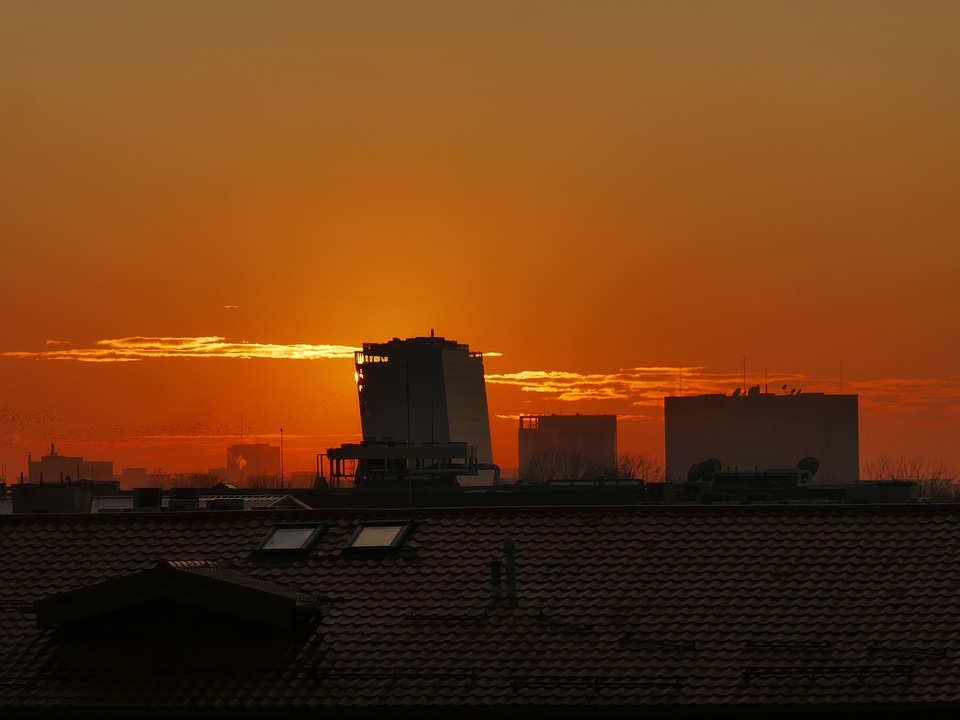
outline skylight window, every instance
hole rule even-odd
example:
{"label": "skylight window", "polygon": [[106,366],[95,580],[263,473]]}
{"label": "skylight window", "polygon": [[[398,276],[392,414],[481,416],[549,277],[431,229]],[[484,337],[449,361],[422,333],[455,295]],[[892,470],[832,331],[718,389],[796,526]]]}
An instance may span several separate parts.
{"label": "skylight window", "polygon": [[325,529],[324,523],[312,523],[310,524],[279,524],[272,527],[265,538],[254,551],[258,553],[270,553],[279,552],[290,553],[309,552]]}
{"label": "skylight window", "polygon": [[365,523],[360,525],[347,543],[346,548],[352,550],[388,550],[401,548],[412,530],[412,522],[393,522],[391,523]]}

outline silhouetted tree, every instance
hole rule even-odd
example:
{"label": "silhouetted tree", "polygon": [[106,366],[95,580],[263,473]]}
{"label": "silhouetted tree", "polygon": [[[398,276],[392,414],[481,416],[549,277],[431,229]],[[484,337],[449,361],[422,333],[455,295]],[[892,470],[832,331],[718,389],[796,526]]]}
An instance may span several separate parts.
{"label": "silhouetted tree", "polygon": [[205,489],[211,488],[220,481],[219,473],[215,472],[211,473],[190,473],[177,475],[172,485],[178,487]]}
{"label": "silhouetted tree", "polygon": [[581,450],[577,448],[550,448],[534,453],[526,463],[519,468],[519,478],[522,482],[537,483],[559,480],[579,480],[587,478],[597,478],[602,475],[611,476],[610,469],[605,467],[593,460]]}
{"label": "silhouetted tree", "polygon": [[932,478],[919,481],[920,490],[919,495],[920,499],[930,502],[945,502],[950,503],[960,501],[960,485],[952,478],[942,477],[944,478]]}
{"label": "silhouetted tree", "polygon": [[161,467],[155,467],[147,476],[146,486],[150,487],[164,488],[170,485],[170,477],[168,474],[164,474]]}
{"label": "silhouetted tree", "polygon": [[665,478],[665,472],[662,462],[657,458],[641,453],[625,453],[620,454],[617,461],[617,466],[612,476],[621,479],[641,479],[647,482],[663,482]]}
{"label": "silhouetted tree", "polygon": [[255,475],[251,475],[245,478],[253,489],[279,489],[282,483],[278,474],[267,474],[265,471]]}
{"label": "silhouetted tree", "polygon": [[945,478],[949,474],[942,462],[934,464],[919,456],[908,458],[902,455],[896,460],[885,454],[865,464],[862,474],[866,480],[878,480],[915,481]]}
{"label": "silhouetted tree", "polygon": [[904,481],[917,482],[919,487],[919,498],[931,502],[957,502],[960,498],[960,487],[942,462],[932,463],[921,457],[907,458],[901,455],[898,459],[893,459],[884,454],[865,465],[862,474],[866,480]]}

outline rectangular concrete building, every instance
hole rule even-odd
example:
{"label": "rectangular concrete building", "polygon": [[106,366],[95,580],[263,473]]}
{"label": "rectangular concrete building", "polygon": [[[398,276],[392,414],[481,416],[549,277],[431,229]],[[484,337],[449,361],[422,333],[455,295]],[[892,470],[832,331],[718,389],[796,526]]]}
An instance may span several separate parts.
{"label": "rectangular concrete building", "polygon": [[537,415],[520,417],[518,433],[518,454],[521,480],[538,482],[563,479],[577,479],[610,475],[617,470],[617,415],[586,415],[576,414],[572,415]]}
{"label": "rectangular concrete building", "polygon": [[815,483],[847,483],[859,480],[858,396],[854,394],[801,393],[785,395],[760,392],[759,386],[754,386],[746,393],[667,397],[664,402],[666,479],[673,482],[686,482],[690,467],[711,458],[719,460],[723,469],[746,471],[779,467],[794,467],[805,457],[815,457],[820,467],[811,480]]}
{"label": "rectangular concrete building", "polygon": [[44,482],[48,483],[76,481],[81,480],[100,482],[113,480],[113,462],[104,460],[92,461],[79,457],[60,455],[55,451],[55,447],[52,443],[50,453],[41,457],[38,462],[28,456],[28,474],[30,483],[37,483]]}

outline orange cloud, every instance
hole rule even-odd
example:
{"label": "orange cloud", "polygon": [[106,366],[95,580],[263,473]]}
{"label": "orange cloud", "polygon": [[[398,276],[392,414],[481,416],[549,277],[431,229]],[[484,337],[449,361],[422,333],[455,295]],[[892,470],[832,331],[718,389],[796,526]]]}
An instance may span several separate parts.
{"label": "orange cloud", "polygon": [[[628,401],[631,407],[661,410],[664,396],[728,393],[737,388],[759,384],[756,376],[744,378],[741,373],[713,373],[702,366],[680,367],[627,367],[611,373],[585,373],[551,370],[530,370],[511,373],[494,373],[486,375],[487,384],[517,387],[523,392],[544,394],[563,402],[592,401]],[[229,341],[219,336],[183,337],[136,337],[98,340],[91,348],[60,347],[70,342],[61,340],[46,340],[49,349],[38,351],[13,351],[0,353],[0,357],[103,363],[116,362],[134,362],[158,358],[259,358],[309,360],[353,357],[356,347],[326,344],[279,344]],[[955,415],[960,399],[960,378],[935,379],[921,378],[907,379],[882,378],[862,381],[845,381],[845,391],[860,395],[861,416],[880,417],[902,413],[937,412],[945,416]],[[768,376],[761,385],[763,390],[778,393],[796,390],[817,391],[835,391],[840,382],[832,378],[814,378],[801,374],[777,374]],[[501,357],[501,353],[491,352],[484,356]]]}
{"label": "orange cloud", "polygon": [[[605,399],[628,400],[635,406],[661,406],[664,395],[690,395],[731,392],[734,388],[743,387],[742,376],[736,373],[730,374],[709,373],[701,366],[680,368],[674,367],[635,367],[604,374],[586,374],[562,371],[527,371],[515,373],[486,375],[487,383],[519,387],[523,391],[549,394],[562,401],[599,400]],[[778,375],[768,378],[767,385],[776,387],[785,382],[794,387],[802,380],[810,380],[801,376]]]}
{"label": "orange cloud", "polygon": [[861,397],[860,406],[861,414],[868,416],[886,416],[905,413],[929,412],[935,410],[947,416],[954,414],[960,401],[960,379],[883,379],[860,381],[851,384],[853,388]]}
{"label": "orange cloud", "polygon": [[240,342],[229,342],[218,336],[203,337],[133,337],[95,341],[94,347],[56,349],[41,351],[17,351],[0,353],[0,357],[89,362],[127,362],[158,358],[207,358],[216,357],[239,358],[308,359],[352,358],[358,348],[340,345],[320,345],[298,344],[288,345]]}
{"label": "orange cloud", "polygon": [[[711,373],[700,367],[681,368],[636,367],[605,374],[589,374],[561,371],[531,371],[488,375],[487,383],[518,387],[521,391],[547,394],[560,401],[605,400],[629,400],[631,406],[662,409],[664,396],[713,394],[718,393],[728,394],[736,388],[744,388],[743,375],[736,373]],[[846,381],[844,392],[858,394],[861,415],[866,417],[921,412],[937,412],[947,415],[954,414],[960,401],[960,379],[900,379],[883,378],[861,381]],[[746,387],[759,384],[764,392],[785,393],[795,390],[835,392],[840,381],[832,378],[815,378],[801,374],[778,374],[768,376],[763,384],[748,377]]]}

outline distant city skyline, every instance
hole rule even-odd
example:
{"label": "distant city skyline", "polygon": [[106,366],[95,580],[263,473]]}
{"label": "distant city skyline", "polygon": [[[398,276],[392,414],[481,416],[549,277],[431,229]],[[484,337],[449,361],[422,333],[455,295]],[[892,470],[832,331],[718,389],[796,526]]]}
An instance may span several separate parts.
{"label": "distant city skyline", "polygon": [[617,414],[619,451],[664,456],[663,396],[730,391],[742,385],[859,394],[861,469],[882,455],[922,459],[960,473],[960,281],[960,43],[960,7],[956,3],[842,0],[827,3],[489,0],[159,2],[7,0],[0,5],[0,135],[3,139],[0,228],[0,467],[13,479],[54,442],[63,454],[168,472],[202,472],[222,465],[225,449],[241,440],[278,444],[282,426],[285,470],[312,470],[317,452],[361,439],[352,353],[365,342],[439,334],[484,353],[493,458],[503,468],[515,467],[517,416],[554,413]]}
{"label": "distant city skyline", "polygon": [[[517,468],[516,419],[521,415],[554,414],[616,414],[620,420],[621,451],[664,459],[663,397],[680,395],[727,394],[759,385],[763,393],[788,394],[795,391],[837,393],[860,395],[861,467],[868,468],[881,458],[917,460],[955,470],[959,459],[950,445],[939,455],[936,434],[926,443],[902,440],[903,432],[943,422],[949,432],[949,418],[960,397],[960,381],[882,379],[865,381],[767,372],[758,377],[741,359],[740,372],[717,373],[703,367],[635,367],[602,374],[553,371],[486,372],[486,382],[495,462],[504,468]],[[217,416],[197,405],[197,417],[168,420],[194,428],[194,432],[130,433],[119,427],[92,426],[70,438],[66,432],[71,404],[78,415],[89,405],[88,420],[111,416],[112,411],[84,396],[90,385],[81,384],[73,388],[59,387],[57,395],[71,397],[69,403],[39,405],[19,416],[7,406],[0,421],[4,439],[14,436],[21,445],[5,442],[0,457],[11,480],[17,477],[30,452],[39,457],[53,441],[67,454],[114,461],[116,468],[142,467],[166,473],[193,473],[223,467],[227,447],[241,442],[279,444],[279,429],[266,426],[263,417],[242,408],[235,417]],[[292,414],[260,395],[251,405],[265,407],[270,418],[286,423],[284,461],[289,472],[314,469],[318,452],[362,438],[351,354],[344,353],[326,360],[339,370],[334,381],[313,402],[338,397],[345,427],[339,434],[314,432],[326,419],[303,414],[293,423],[302,429],[290,431]],[[253,350],[240,368],[253,361],[291,365],[290,375],[307,383],[317,364],[297,359],[309,354],[304,343],[283,350],[272,348],[259,356]],[[22,358],[23,351],[0,354],[0,363],[25,363],[29,369],[54,370],[63,358],[61,348],[48,360],[41,350]],[[190,362],[175,355],[161,360],[150,356],[120,361],[125,369],[137,364],[147,377],[162,369],[148,367],[151,363]],[[98,375],[110,361],[98,360],[94,365],[76,361],[85,351],[80,347],[68,357],[82,375],[85,368]],[[215,365],[238,362],[235,357],[219,358],[213,353],[209,377],[218,376]],[[491,352],[486,364],[506,362],[500,352]],[[165,401],[174,405],[190,398],[174,394]],[[143,382],[137,392],[146,394],[152,383]],[[295,399],[293,406],[311,405],[303,398]],[[180,339],[179,347],[193,347],[187,339]],[[138,420],[149,427],[152,418]]]}

